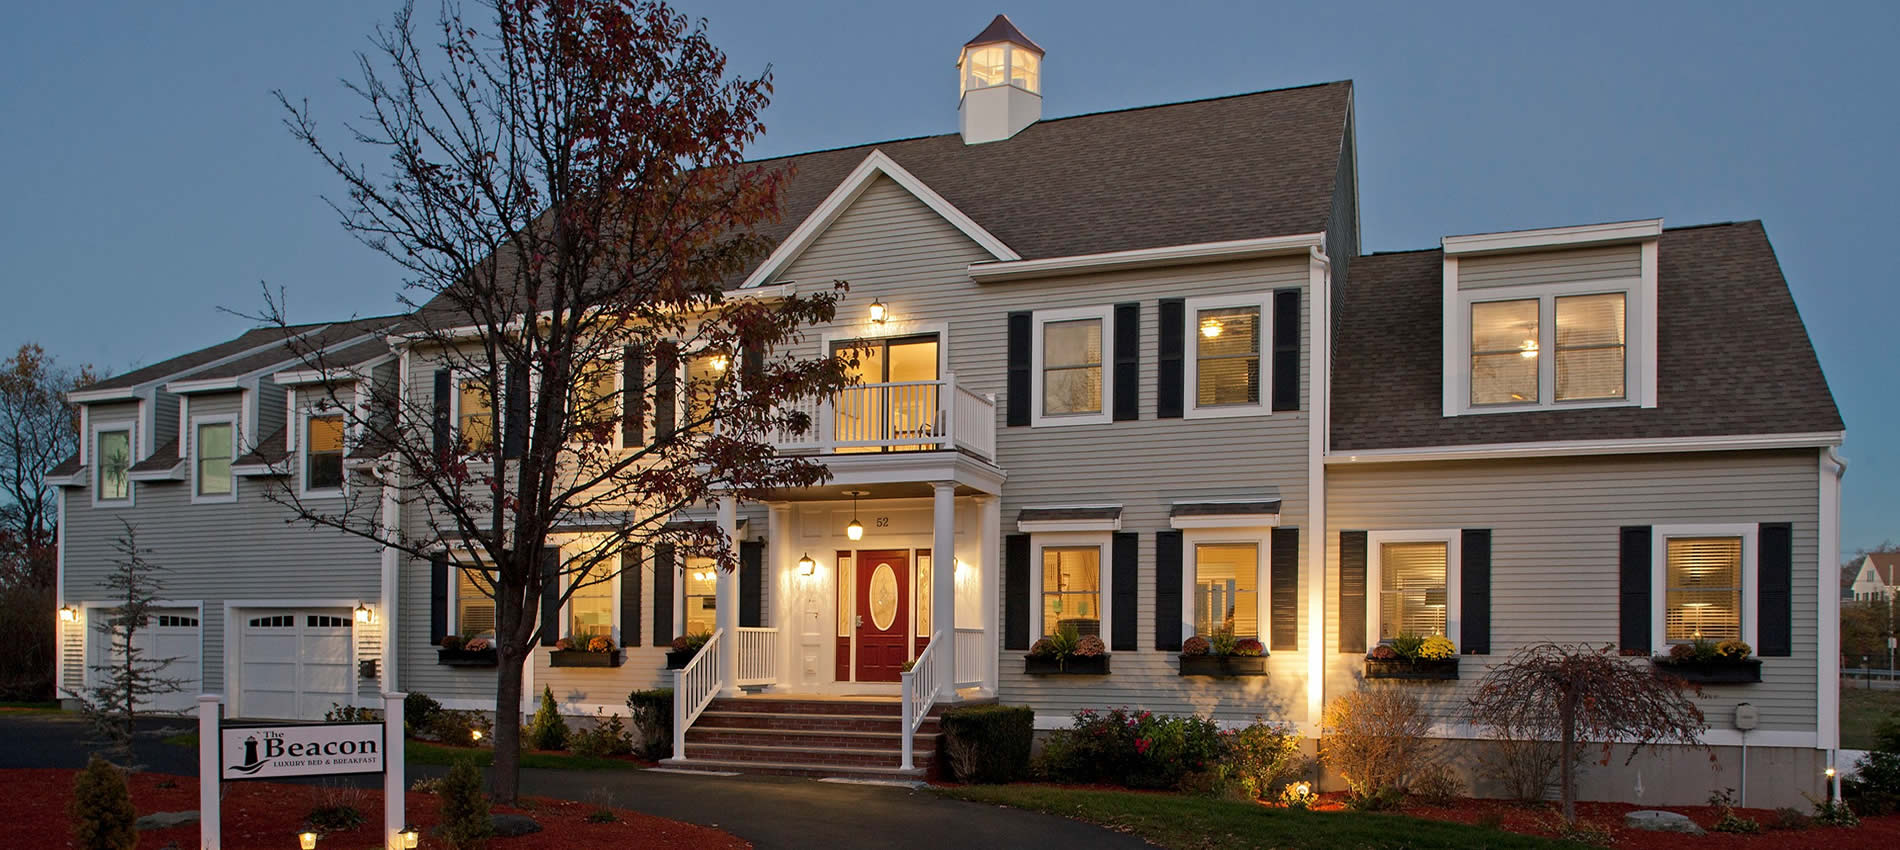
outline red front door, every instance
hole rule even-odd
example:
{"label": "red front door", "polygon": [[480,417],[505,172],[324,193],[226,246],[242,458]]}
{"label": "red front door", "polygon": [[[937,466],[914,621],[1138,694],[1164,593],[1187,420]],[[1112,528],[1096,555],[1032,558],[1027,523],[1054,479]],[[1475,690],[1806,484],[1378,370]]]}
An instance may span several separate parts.
{"label": "red front door", "polygon": [[902,666],[908,658],[910,576],[908,552],[901,550],[865,550],[857,553],[855,573],[855,598],[857,646],[855,680],[861,682],[895,682],[901,679]]}

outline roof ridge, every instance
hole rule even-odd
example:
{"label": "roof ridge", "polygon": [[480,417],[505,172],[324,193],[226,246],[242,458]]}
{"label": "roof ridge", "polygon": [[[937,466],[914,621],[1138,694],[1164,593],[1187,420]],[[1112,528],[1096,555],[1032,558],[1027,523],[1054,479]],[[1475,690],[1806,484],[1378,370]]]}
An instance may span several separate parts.
{"label": "roof ridge", "polygon": [[[1662,231],[1666,233],[1672,232],[1745,226],[1762,224],[1760,219],[1737,220],[1701,223],[1663,227]],[[1376,251],[1361,254],[1358,258],[1362,259],[1370,257],[1442,251],[1442,247],[1426,247],[1424,248],[1406,248]]]}

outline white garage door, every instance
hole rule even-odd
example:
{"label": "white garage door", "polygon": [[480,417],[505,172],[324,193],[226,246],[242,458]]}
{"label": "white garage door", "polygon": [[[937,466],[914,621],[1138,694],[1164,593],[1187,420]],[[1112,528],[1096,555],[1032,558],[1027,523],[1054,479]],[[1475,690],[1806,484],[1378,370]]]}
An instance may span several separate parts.
{"label": "white garage door", "polygon": [[246,717],[280,719],[321,719],[333,704],[350,704],[354,682],[350,612],[345,609],[295,609],[263,610],[251,609],[240,612],[239,685],[238,713]]}
{"label": "white garage door", "polygon": [[[195,710],[197,695],[201,692],[202,644],[199,616],[195,609],[154,609],[147,625],[134,633],[133,641],[142,662],[155,662],[170,659],[168,665],[150,672],[153,678],[175,680],[179,688],[174,692],[156,695],[140,704],[145,710],[167,712],[186,712]],[[94,649],[91,664],[106,664],[108,655],[118,656],[111,652],[110,637],[98,630],[111,615],[104,609],[92,609],[93,627],[89,634],[89,642]],[[90,670],[87,681],[94,686],[104,683],[107,673]]]}

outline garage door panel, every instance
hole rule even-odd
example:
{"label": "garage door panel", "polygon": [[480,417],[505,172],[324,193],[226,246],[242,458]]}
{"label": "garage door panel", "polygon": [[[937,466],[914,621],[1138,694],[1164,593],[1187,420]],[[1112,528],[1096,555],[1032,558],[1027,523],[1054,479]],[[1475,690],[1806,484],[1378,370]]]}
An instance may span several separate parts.
{"label": "garage door panel", "polygon": [[245,612],[245,634],[241,666],[241,709],[247,716],[294,719],[321,719],[333,704],[348,704],[354,689],[354,646],[347,609],[285,609]]}
{"label": "garage door panel", "polygon": [[[195,609],[155,609],[146,626],[134,633],[133,642],[143,660],[154,662],[169,659],[169,663],[154,672],[154,677],[173,680],[179,685],[177,691],[153,696],[139,703],[144,710],[163,712],[185,712],[195,710],[197,694],[202,691],[202,641],[198,613]],[[95,628],[89,632],[89,643],[95,647],[90,664],[104,664],[112,654],[108,638],[95,627],[111,614],[103,610],[94,610],[93,615]],[[96,674],[92,681],[97,684]]]}

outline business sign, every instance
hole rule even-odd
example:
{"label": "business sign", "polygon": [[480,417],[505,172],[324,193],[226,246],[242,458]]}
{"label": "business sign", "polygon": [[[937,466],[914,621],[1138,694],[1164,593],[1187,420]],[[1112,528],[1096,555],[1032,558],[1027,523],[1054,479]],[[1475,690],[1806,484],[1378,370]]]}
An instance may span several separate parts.
{"label": "business sign", "polygon": [[227,780],[260,779],[298,776],[375,773],[385,772],[383,723],[375,722],[249,726],[226,726],[221,729],[221,777]]}

